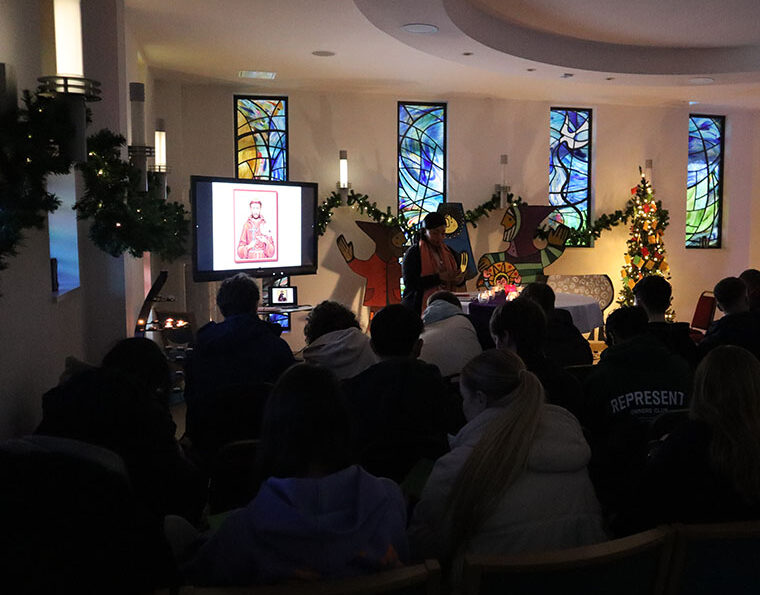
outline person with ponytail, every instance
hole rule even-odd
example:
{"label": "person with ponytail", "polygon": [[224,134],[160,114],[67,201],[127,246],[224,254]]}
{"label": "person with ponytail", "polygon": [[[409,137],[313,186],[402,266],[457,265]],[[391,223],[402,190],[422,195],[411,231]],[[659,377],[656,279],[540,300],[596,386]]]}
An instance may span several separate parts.
{"label": "person with ponytail", "polygon": [[647,526],[665,522],[705,523],[760,519],[760,363],[752,353],[738,346],[720,346],[709,352],[697,367],[688,420],[675,428],[649,460],[644,475]]}
{"label": "person with ponytail", "polygon": [[437,558],[445,562],[460,559],[464,553],[506,554],[561,549],[605,540],[600,509],[586,467],[591,454],[576,418],[565,409],[545,403],[544,391],[538,378],[527,370],[520,357],[510,351],[493,349],[476,356],[462,370],[460,382],[466,425],[451,441],[451,451],[437,461],[422,494],[409,529],[410,546],[414,558]]}

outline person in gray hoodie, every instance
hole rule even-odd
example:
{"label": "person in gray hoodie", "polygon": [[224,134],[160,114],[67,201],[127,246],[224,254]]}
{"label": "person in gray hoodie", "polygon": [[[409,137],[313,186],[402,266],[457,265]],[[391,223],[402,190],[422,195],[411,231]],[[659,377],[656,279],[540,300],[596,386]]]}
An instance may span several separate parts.
{"label": "person in gray hoodie", "polygon": [[460,373],[465,364],[482,351],[474,326],[462,309],[460,302],[452,292],[441,290],[431,295],[422,316],[424,330],[421,336],[423,342],[419,358],[438,367],[442,376],[447,377]]}
{"label": "person in gray hoodie", "polygon": [[340,380],[354,377],[379,361],[370,345],[370,337],[362,332],[354,313],[338,302],[325,300],[316,306],[309,315],[304,330],[307,345],[301,353],[306,362],[322,366],[332,370]]}

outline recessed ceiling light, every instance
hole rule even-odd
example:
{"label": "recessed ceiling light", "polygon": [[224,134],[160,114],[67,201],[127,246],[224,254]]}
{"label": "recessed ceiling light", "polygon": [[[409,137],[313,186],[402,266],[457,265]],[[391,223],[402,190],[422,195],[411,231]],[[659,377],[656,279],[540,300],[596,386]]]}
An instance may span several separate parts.
{"label": "recessed ceiling light", "polygon": [[335,55],[335,52],[324,50],[318,50],[312,52],[312,55],[320,57],[330,57]]}
{"label": "recessed ceiling light", "polygon": [[436,26],[431,24],[417,23],[410,23],[402,26],[401,28],[405,31],[409,33],[420,34],[432,34],[438,32],[439,28]]}
{"label": "recessed ceiling light", "polygon": [[472,56],[473,54],[473,52],[472,52],[466,51],[468,52],[462,52],[462,55],[465,56]]}
{"label": "recessed ceiling light", "polygon": [[605,80],[610,81],[615,80],[615,77],[611,76],[608,77],[607,76]]}
{"label": "recessed ceiling light", "polygon": [[526,71],[531,72],[537,71],[536,70],[536,68],[527,68]]}
{"label": "recessed ceiling light", "polygon": [[692,100],[687,103],[690,105],[694,105],[699,104],[699,101],[694,101]]}
{"label": "recessed ceiling light", "polygon": [[263,79],[271,80],[276,78],[276,72],[260,71],[249,71],[246,70],[237,72],[240,78]]}
{"label": "recessed ceiling light", "polygon": [[689,79],[689,83],[695,85],[705,85],[712,84],[716,80],[709,77],[696,77]]}
{"label": "recessed ceiling light", "polygon": [[575,75],[572,73],[564,73],[559,77],[562,78],[571,78]]}

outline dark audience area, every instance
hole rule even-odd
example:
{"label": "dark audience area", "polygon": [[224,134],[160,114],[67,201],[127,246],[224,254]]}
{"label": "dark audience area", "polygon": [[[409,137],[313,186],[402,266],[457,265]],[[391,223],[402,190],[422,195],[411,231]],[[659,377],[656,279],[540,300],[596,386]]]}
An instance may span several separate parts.
{"label": "dark audience area", "polygon": [[[124,339],[107,352],[99,366],[72,367],[41,397],[42,420],[34,435],[0,443],[1,542],[8,593],[147,593],[179,585],[232,586],[355,579],[438,559],[446,589],[468,593],[470,568],[489,556],[558,556],[561,552],[601,551],[651,538],[667,548],[683,547],[690,525],[700,534],[730,522],[760,521],[760,328],[756,307],[760,273],[752,269],[718,282],[713,290],[721,315],[698,344],[691,339],[688,324],[670,321],[671,285],[660,275],[645,277],[634,286],[635,306],[620,306],[605,319],[606,348],[595,363],[590,346],[565,311],[555,309],[553,289],[539,282],[525,286],[520,297],[488,309],[492,349],[481,352],[473,327],[453,295],[447,295],[423,317],[401,303],[375,311],[366,330],[348,306],[324,300],[309,314],[303,363],[296,359],[278,329],[258,316],[259,290],[253,279],[241,273],[222,282],[216,299],[224,319],[199,328],[185,365],[186,433],[179,437],[172,415],[170,366],[159,344],[146,338]],[[473,343],[473,356],[446,378],[421,347],[430,339],[435,356],[463,346],[447,344],[439,323],[446,320]],[[682,558],[664,556],[660,559],[684,565]]]}

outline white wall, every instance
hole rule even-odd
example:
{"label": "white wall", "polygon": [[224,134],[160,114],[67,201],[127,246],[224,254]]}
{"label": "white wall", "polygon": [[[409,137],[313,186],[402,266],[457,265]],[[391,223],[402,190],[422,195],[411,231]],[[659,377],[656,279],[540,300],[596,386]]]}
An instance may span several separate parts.
{"label": "white wall", "polygon": [[[78,222],[81,287],[57,298],[52,295],[49,268],[49,241],[47,230],[29,230],[17,257],[9,259],[9,267],[0,274],[0,439],[31,432],[40,421],[42,394],[57,383],[67,355],[97,363],[114,342],[126,336],[143,296],[141,280],[131,271],[142,266],[136,259],[113,258],[100,251],[87,238],[89,222]],[[103,83],[103,101],[91,105],[93,120],[89,133],[104,127],[124,134],[126,122],[126,89],[123,11],[123,0],[82,0],[85,74]],[[5,63],[10,82],[11,102],[24,89],[36,89],[38,76],[52,73],[42,67],[43,51],[50,41],[45,30],[44,11],[51,10],[52,2],[22,0],[0,0],[0,63]]]}
{"label": "white wall", "polygon": [[[323,199],[333,190],[336,181],[338,150],[348,149],[350,177],[353,188],[368,195],[382,207],[396,204],[396,101],[401,100],[435,100],[448,102],[448,200],[471,208],[489,199],[501,177],[499,155],[509,154],[508,181],[513,191],[530,204],[548,204],[548,169],[549,107],[565,103],[534,102],[454,97],[410,97],[405,95],[289,93],[290,179],[318,182]],[[648,108],[589,103],[582,106],[593,108],[594,160],[593,175],[594,217],[623,208],[639,178],[638,167],[652,158],[654,191],[670,213],[670,224],[664,237],[674,284],[674,306],[679,320],[690,320],[699,292],[711,288],[722,277],[737,274],[754,263],[760,266],[760,245],[750,232],[760,213],[756,198],[759,119],[757,113],[723,110],[718,106],[700,106],[699,112],[727,115],[727,149],[725,163],[724,247],[719,250],[685,250],[684,245],[688,106]],[[234,176],[233,94],[250,92],[245,88],[160,81],[155,99],[156,110],[172,113],[172,126],[167,127],[175,153],[170,183],[186,192],[190,175]],[[372,243],[353,223],[356,214],[345,208],[338,210],[320,245],[319,274],[297,278],[300,302],[316,304],[323,299],[335,299],[359,309],[364,281],[348,269],[334,244],[341,232],[354,244],[357,258],[366,258],[372,253]],[[628,230],[620,227],[605,233],[592,249],[571,248],[546,271],[550,273],[607,273],[618,290]],[[501,232],[496,214],[471,231],[475,257],[499,248]],[[188,307],[196,312],[201,320],[219,316],[212,307],[216,286],[188,282]],[[288,339],[294,347],[303,345],[298,328]]]}

